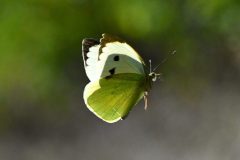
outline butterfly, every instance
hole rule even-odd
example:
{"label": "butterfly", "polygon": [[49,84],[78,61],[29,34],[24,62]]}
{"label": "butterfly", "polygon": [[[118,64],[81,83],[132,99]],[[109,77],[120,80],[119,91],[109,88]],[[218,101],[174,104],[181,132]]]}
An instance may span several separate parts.
{"label": "butterfly", "polygon": [[161,74],[157,74],[150,69],[150,73],[148,73],[146,64],[137,52],[129,45],[123,40],[115,36],[107,34],[103,34],[100,40],[89,38],[83,39],[82,44],[82,50],[84,66],[86,74],[90,81],[85,87],[83,95],[84,101],[88,109],[92,112],[98,117],[104,121],[109,123],[113,123],[123,119],[127,116],[132,107],[136,105],[143,97],[145,101],[145,109],[147,105],[147,94],[151,87],[153,81],[157,81],[156,80]]}

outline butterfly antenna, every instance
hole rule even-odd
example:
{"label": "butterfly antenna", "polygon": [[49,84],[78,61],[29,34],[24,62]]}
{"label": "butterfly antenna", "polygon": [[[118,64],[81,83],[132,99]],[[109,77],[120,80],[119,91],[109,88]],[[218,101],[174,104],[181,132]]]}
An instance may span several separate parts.
{"label": "butterfly antenna", "polygon": [[[176,52],[176,50],[173,51],[166,56],[153,70],[153,72],[162,64],[166,62],[169,58],[171,56],[175,54]],[[151,73],[151,72],[150,71],[150,73]]]}
{"label": "butterfly antenna", "polygon": [[152,67],[151,58],[149,61],[150,69],[149,67],[150,71],[149,73],[153,72],[152,71]]}

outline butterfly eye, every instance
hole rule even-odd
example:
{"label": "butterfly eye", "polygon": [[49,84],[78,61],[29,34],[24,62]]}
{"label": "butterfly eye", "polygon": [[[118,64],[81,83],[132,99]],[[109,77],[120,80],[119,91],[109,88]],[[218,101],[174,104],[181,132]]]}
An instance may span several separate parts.
{"label": "butterfly eye", "polygon": [[118,56],[114,56],[114,61],[119,61],[119,56],[117,55]]}

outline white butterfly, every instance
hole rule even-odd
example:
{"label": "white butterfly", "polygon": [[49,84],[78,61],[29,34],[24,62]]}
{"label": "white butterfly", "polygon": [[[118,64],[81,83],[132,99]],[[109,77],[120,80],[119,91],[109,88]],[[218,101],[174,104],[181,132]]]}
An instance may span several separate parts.
{"label": "white butterfly", "polygon": [[145,108],[146,106],[146,96],[151,87],[151,83],[157,79],[160,74],[157,74],[153,72],[147,73],[145,63],[135,50],[124,41],[114,36],[107,34],[103,34],[103,38],[100,39],[100,41],[93,39],[88,38],[84,39],[82,43],[84,66],[88,77],[90,81],[86,86],[84,90],[84,99],[85,103],[89,110],[93,112],[97,116],[103,120],[109,123],[113,123],[127,116],[132,107],[137,103],[144,97],[145,101]]}

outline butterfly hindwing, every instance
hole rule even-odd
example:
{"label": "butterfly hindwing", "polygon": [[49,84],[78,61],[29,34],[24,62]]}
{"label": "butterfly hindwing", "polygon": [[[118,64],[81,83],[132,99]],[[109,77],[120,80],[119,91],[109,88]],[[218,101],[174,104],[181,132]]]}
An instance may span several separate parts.
{"label": "butterfly hindwing", "polygon": [[98,81],[91,82],[85,87],[84,92],[84,99],[87,106],[94,114],[103,120],[107,122],[112,123],[117,121],[125,117],[134,105],[143,97],[145,88],[144,88],[146,80],[144,76],[139,74],[133,73],[124,73],[122,74],[117,74],[110,77],[112,78],[103,78]]}

